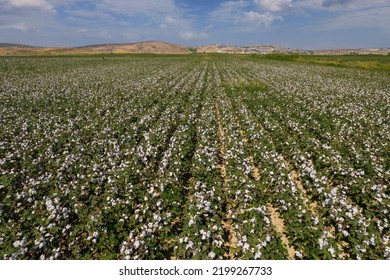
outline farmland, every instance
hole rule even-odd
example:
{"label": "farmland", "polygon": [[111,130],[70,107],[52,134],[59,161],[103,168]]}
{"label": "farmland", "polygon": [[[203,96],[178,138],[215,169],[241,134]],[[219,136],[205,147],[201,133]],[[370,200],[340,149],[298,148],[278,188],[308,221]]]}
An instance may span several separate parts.
{"label": "farmland", "polygon": [[26,57],[0,58],[0,259],[390,259],[389,230],[390,72],[289,61],[260,59],[248,56],[207,54],[203,55],[142,55],[122,56]]}

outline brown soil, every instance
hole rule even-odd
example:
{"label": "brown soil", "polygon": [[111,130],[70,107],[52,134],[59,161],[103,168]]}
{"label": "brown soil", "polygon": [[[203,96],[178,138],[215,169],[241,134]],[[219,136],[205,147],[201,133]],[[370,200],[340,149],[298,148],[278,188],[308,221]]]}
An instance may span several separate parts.
{"label": "brown soil", "polygon": [[276,230],[281,236],[281,238],[282,242],[287,249],[288,253],[288,259],[293,260],[295,256],[295,250],[293,246],[290,246],[288,239],[284,233],[284,223],[283,219],[280,218],[279,214],[275,208],[270,204],[268,204],[267,207],[268,211],[270,214],[271,221],[273,225],[274,225]]}
{"label": "brown soil", "polygon": [[[252,175],[255,180],[259,180],[260,178],[260,173],[259,169],[255,165],[253,156],[249,156],[248,159],[251,166],[252,171]],[[242,139],[245,144],[248,144],[248,140],[249,141],[245,136],[244,132],[242,130],[238,119],[236,117],[236,122],[237,124],[240,128],[240,135]]]}
{"label": "brown soil", "polygon": [[[277,233],[279,233],[281,237],[282,242],[287,249],[288,253],[288,258],[292,260],[293,259],[295,258],[295,250],[291,245],[290,247],[288,239],[287,237],[284,233],[284,219],[280,218],[279,214],[275,208],[269,203],[267,206],[267,209],[270,214],[271,221],[275,228]],[[249,156],[248,158],[251,166],[252,171],[252,175],[255,180],[259,180],[260,178],[260,173],[254,162],[253,156]],[[243,132],[241,128],[240,129],[240,135],[243,140],[244,143],[247,144],[248,140]],[[237,124],[240,128],[240,124],[238,119],[236,119]]]}
{"label": "brown soil", "polygon": [[[228,191],[228,179],[226,167],[225,152],[225,137],[222,124],[221,117],[219,109],[219,103],[216,97],[214,104],[217,126],[217,131],[220,142],[219,152],[221,159],[219,166],[221,174],[221,177],[223,181],[223,191],[226,192]],[[237,248],[237,236],[231,221],[231,218],[228,210],[228,213],[225,218],[223,224],[223,228],[228,234],[228,240],[225,244],[230,250],[224,255],[229,259],[235,259],[234,252],[235,248]],[[226,205],[229,207],[229,204]]]}
{"label": "brown soil", "polygon": [[[307,190],[303,187],[302,182],[296,170],[292,170],[289,177],[294,182],[296,187],[300,190],[302,199],[306,208],[310,209],[311,212],[314,217],[318,217],[317,208],[317,203],[315,202],[309,204],[309,198],[308,200]],[[290,167],[290,165],[287,161],[283,160],[285,162],[286,166]]]}

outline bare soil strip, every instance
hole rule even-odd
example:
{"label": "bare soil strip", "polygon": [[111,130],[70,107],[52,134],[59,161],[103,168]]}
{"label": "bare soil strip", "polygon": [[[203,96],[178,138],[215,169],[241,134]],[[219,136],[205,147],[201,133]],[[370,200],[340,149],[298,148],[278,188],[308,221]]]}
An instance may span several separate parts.
{"label": "bare soil strip", "polygon": [[[319,215],[317,210],[318,206],[316,202],[309,203],[309,195],[307,194],[307,190],[303,187],[302,182],[299,175],[297,171],[292,168],[290,163],[281,156],[283,161],[288,169],[292,170],[289,175],[290,179],[294,182],[296,187],[300,190],[300,194],[305,206],[310,210],[313,217],[315,218],[319,218]],[[342,240],[342,244],[338,244],[338,249],[344,253],[339,254],[345,259],[345,258],[349,258],[349,254],[342,251],[350,246],[348,243]],[[328,227],[324,227],[326,228],[324,229],[330,233],[330,237],[335,238],[336,234],[336,230],[334,226],[332,225]],[[329,184],[328,183],[328,187],[329,191],[331,189],[331,185]]]}
{"label": "bare soil strip", "polygon": [[[299,174],[292,166],[289,161],[288,161],[280,154],[282,160],[285,164],[288,170],[292,170],[289,175],[289,177],[295,184],[297,188],[300,191],[301,197],[306,208],[310,210],[314,219],[315,217],[319,218],[318,210],[318,205],[316,201],[309,203],[309,196],[306,189],[304,188]],[[336,234],[336,230],[333,225],[325,228],[329,232],[331,237],[335,238]],[[343,251],[349,247],[348,243],[342,240],[341,244],[338,244],[338,250]],[[347,198],[347,202],[351,205],[355,207],[361,212],[360,206],[354,204],[351,200]],[[259,124],[261,129],[269,138],[270,136],[260,123]],[[345,258],[349,258],[350,257],[348,253],[344,252],[340,254]],[[331,182],[328,182],[327,187],[329,191],[333,188]]]}
{"label": "bare soil strip", "polygon": [[[317,210],[318,206],[316,201],[309,203],[309,195],[307,194],[307,190],[303,187],[302,182],[298,173],[294,168],[292,168],[290,163],[281,156],[282,160],[285,164],[288,169],[293,171],[289,172],[289,177],[295,184],[295,185],[300,192],[301,199],[302,199],[305,206],[307,208],[310,210],[313,217],[319,219],[319,215]],[[330,237],[335,238],[336,235],[334,226],[331,226],[323,228],[330,233]],[[349,244],[344,241],[343,240],[342,244],[338,244],[338,249],[343,252],[345,248],[349,247]],[[341,253],[342,258],[349,258],[349,254],[345,253]]]}
{"label": "bare soil strip", "polygon": [[[304,204],[311,212],[314,217],[318,217],[317,208],[317,203],[315,202],[309,204],[309,200],[306,189],[303,187],[302,182],[298,173],[285,158],[281,155],[280,156],[281,158],[285,165],[286,165],[287,169],[292,170],[289,175],[290,180],[292,180],[300,191],[302,200],[303,200]],[[262,132],[266,134],[266,136],[270,138],[270,136],[261,124],[259,122],[260,129],[261,127]]]}
{"label": "bare soil strip", "polygon": [[[284,219],[280,218],[279,214],[275,208],[273,207],[271,203],[267,204],[267,209],[270,214],[271,222],[274,226],[276,230],[276,232],[280,234],[282,242],[287,249],[288,254],[288,258],[291,260],[295,259],[295,250],[293,246],[291,246],[287,237],[284,233],[285,232],[284,227]],[[252,175],[255,180],[259,180],[260,178],[260,173],[254,162],[253,156],[249,156],[248,159],[250,163],[252,171]],[[238,125],[241,137],[243,140],[246,145],[248,141],[248,140],[242,130],[238,118],[236,118],[237,125]]]}
{"label": "bare soil strip", "polygon": [[290,246],[289,241],[287,237],[284,233],[284,219],[280,218],[279,214],[275,208],[269,203],[267,206],[267,209],[270,214],[271,221],[274,226],[276,230],[281,236],[281,238],[282,242],[287,249],[288,253],[288,258],[291,260],[295,259],[295,250],[293,246]]}
{"label": "bare soil strip", "polygon": [[250,162],[252,170],[252,174],[255,180],[259,180],[260,178],[260,172],[259,170],[254,163],[254,161],[253,156],[249,156],[249,158],[248,158]]}
{"label": "bare soil strip", "polygon": [[225,137],[222,124],[219,108],[219,103],[217,99],[215,99],[214,106],[215,106],[215,110],[217,125],[218,135],[220,142],[219,152],[221,159],[219,166],[221,170],[221,176],[223,180],[223,187],[224,191],[227,191],[227,184],[228,186],[227,179],[226,163],[225,156]]}
{"label": "bare soil strip", "polygon": [[[301,197],[305,206],[310,210],[313,216],[314,217],[318,217],[317,207],[317,203],[315,202],[309,203],[309,200],[306,189],[303,187],[302,182],[299,176],[297,171],[293,169],[290,173],[289,176],[290,180],[292,180],[295,184],[295,186],[299,189],[301,193]],[[290,165],[287,161],[283,159],[283,160],[288,168],[289,169],[290,169]]]}
{"label": "bare soil strip", "polygon": [[[219,154],[220,152],[221,161],[219,165],[220,170],[223,181],[223,191],[226,192],[228,191],[228,182],[226,166],[225,153],[225,137],[222,124],[221,117],[219,109],[219,103],[216,97],[214,103],[216,119],[217,123],[218,135],[220,141]],[[238,241],[236,235],[231,219],[230,211],[227,209],[227,214],[224,219],[223,226],[225,230],[228,234],[228,241],[224,244],[229,248],[229,252],[225,254],[225,258],[226,257],[230,259],[234,259],[234,251],[237,246]],[[229,208],[228,202],[226,207]]]}
{"label": "bare soil strip", "polygon": [[[253,156],[249,156],[248,159],[251,166],[252,174],[252,175],[255,180],[259,180],[260,178],[260,174],[259,170],[256,166],[254,162],[254,160]],[[244,133],[241,128],[239,121],[236,116],[236,122],[239,128],[240,135],[243,140],[243,141],[246,145],[248,143],[248,139],[246,138]]]}

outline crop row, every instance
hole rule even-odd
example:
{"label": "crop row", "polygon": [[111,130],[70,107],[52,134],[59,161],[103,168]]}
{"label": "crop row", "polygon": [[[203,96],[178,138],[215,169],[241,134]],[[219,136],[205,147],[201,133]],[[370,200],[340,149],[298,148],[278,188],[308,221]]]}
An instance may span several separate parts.
{"label": "crop row", "polygon": [[129,56],[103,60],[95,57],[65,58],[17,58],[0,61],[0,254],[3,259],[330,259],[385,259],[390,257],[389,238],[389,113],[390,93],[388,72],[371,71],[234,57],[204,60],[202,56],[153,57]]}

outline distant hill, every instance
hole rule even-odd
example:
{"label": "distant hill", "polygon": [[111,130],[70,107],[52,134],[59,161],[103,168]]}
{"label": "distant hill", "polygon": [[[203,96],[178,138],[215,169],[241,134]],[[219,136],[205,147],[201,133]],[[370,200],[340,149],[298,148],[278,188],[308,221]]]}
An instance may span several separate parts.
{"label": "distant hill", "polygon": [[34,46],[20,44],[6,43],[5,43],[0,43],[0,48],[37,48]]}
{"label": "distant hill", "polygon": [[90,45],[86,46],[65,48],[61,47],[35,47],[11,44],[0,44],[5,47],[0,48],[0,55],[42,55],[49,54],[47,55],[76,54],[102,54],[113,53],[117,54],[136,53],[147,53],[170,54],[186,54],[190,53],[189,49],[186,47],[174,44],[164,42],[152,41],[147,42],[112,44],[106,44]]}
{"label": "distant hill", "polygon": [[234,46],[223,44],[217,44],[193,47],[187,47],[165,42],[155,41],[144,41],[146,42],[107,44],[99,44],[75,47],[39,47],[20,44],[4,43],[0,43],[0,56],[15,55],[66,55],[89,54],[108,54],[145,53],[168,54],[188,54],[193,52],[202,53],[226,53],[249,54],[270,54],[274,53],[293,54],[337,55],[354,54],[379,54],[386,55],[390,53],[390,49],[345,49],[323,50],[316,50],[312,51],[266,44],[261,45],[243,46]]}
{"label": "distant hill", "polygon": [[373,54],[382,55],[386,55],[390,54],[390,48],[370,48],[366,49],[341,49],[317,50],[313,51],[314,54],[319,55],[368,55]]}
{"label": "distant hill", "polygon": [[112,53],[156,53],[179,54],[185,54],[190,53],[187,47],[182,46],[175,44],[163,42],[155,41],[145,41],[147,42],[142,42],[126,44],[104,44],[84,46],[75,48],[74,49],[84,50],[88,50],[93,52]]}

